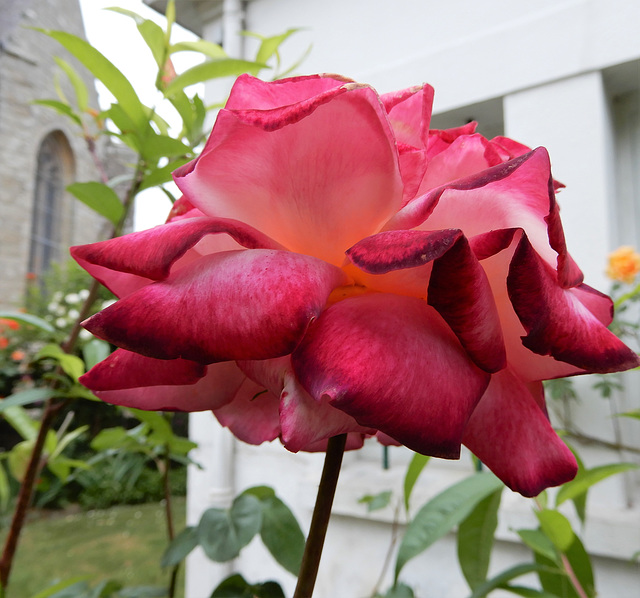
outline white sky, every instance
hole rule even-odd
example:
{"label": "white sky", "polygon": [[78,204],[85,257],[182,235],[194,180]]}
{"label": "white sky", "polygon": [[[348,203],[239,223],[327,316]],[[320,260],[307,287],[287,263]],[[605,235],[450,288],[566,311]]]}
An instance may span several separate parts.
{"label": "white sky", "polygon": [[[108,58],[132,83],[143,103],[153,105],[158,100],[159,96],[155,89],[155,75],[157,68],[150,52],[137,30],[134,20],[127,16],[103,9],[116,6],[128,9],[156,22],[162,27],[167,27],[165,18],[143,4],[141,0],[80,0],[87,38],[91,44]],[[134,218],[134,228],[138,231],[164,222],[170,208],[170,203],[161,191],[151,189],[140,194],[136,203]],[[198,62],[191,52],[181,52],[171,57],[178,73]],[[174,24],[172,35],[172,42],[195,39],[194,34]],[[108,108],[110,95],[102,85],[98,84],[101,105]],[[163,117],[171,122],[171,113],[160,113]]]}

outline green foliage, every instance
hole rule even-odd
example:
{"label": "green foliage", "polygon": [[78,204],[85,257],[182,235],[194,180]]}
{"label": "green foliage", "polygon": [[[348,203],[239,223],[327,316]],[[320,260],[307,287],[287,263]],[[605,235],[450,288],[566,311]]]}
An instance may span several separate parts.
{"label": "green foliage", "polygon": [[366,504],[368,512],[382,509],[386,507],[390,504],[392,493],[391,491],[384,491],[374,495],[365,495],[357,501],[362,504]]}
{"label": "green foliage", "polygon": [[478,503],[468,516],[460,523],[457,535],[457,551],[459,563],[464,576],[471,589],[476,588],[487,579],[491,554],[494,542],[494,537],[498,522],[498,513],[503,489],[499,488]]}
{"label": "green foliage", "polygon": [[408,526],[399,548],[396,562],[395,579],[397,580],[402,569],[407,562],[421,553],[460,523],[469,515],[480,501],[502,488],[502,482],[490,473],[479,473],[465,479],[448,488],[432,499],[421,508]]}
{"label": "green foliage", "polygon": [[77,183],[67,186],[67,190],[71,193],[79,200],[90,208],[106,218],[116,227],[124,215],[124,208],[120,199],[113,189],[103,183],[95,182],[86,182],[84,183]]}
{"label": "green foliage", "polygon": [[223,581],[211,594],[210,598],[285,598],[285,594],[280,586],[277,582],[271,581],[255,584],[249,584],[240,574],[234,574]]}
{"label": "green foliage", "polygon": [[414,454],[407,470],[404,481],[404,502],[406,511],[409,512],[410,498],[414,487],[420,474],[431,458],[414,452]]}

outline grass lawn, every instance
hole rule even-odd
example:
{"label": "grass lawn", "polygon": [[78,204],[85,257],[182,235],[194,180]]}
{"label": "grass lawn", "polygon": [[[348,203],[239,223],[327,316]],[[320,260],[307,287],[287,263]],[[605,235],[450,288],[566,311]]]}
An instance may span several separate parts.
{"label": "grass lawn", "polygon": [[[154,585],[167,587],[170,573],[160,569],[159,562],[167,544],[167,536],[163,505],[157,503],[140,505],[115,507],[104,510],[72,513],[57,512],[37,514],[27,525],[21,537],[17,556],[13,566],[7,598],[29,598],[48,586],[54,581],[80,576],[87,576],[93,585],[101,580],[114,579],[126,586]],[[174,498],[173,506],[176,534],[185,526],[185,498]],[[183,575],[180,577],[177,596],[183,597]],[[0,533],[3,540],[5,533]]]}

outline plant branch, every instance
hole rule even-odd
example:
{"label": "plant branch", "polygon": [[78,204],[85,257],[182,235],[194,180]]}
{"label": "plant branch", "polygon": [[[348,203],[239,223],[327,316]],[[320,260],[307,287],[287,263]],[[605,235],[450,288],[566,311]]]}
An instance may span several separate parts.
{"label": "plant branch", "polygon": [[566,555],[561,552],[561,559],[563,567],[576,592],[580,598],[589,598],[587,594],[583,588],[574,571]]}
{"label": "plant branch", "polygon": [[17,547],[20,535],[32,497],[34,485],[41,465],[41,460],[47,433],[51,428],[56,414],[65,401],[57,401],[52,398],[47,401],[38,432],[26,471],[20,487],[15,508],[0,562],[0,584],[3,589],[7,587],[11,571],[13,560]]}
{"label": "plant branch", "polygon": [[293,598],[311,598],[312,596],[332,507],[346,442],[346,433],[329,439],[321,478],[309,532],[306,543],[297,584]]}

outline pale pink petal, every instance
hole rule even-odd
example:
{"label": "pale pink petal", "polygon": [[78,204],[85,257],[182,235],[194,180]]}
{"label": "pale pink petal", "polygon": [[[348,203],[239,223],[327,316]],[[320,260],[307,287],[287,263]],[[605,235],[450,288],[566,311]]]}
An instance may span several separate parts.
{"label": "pale pink petal", "polygon": [[558,271],[559,283],[566,288],[579,284],[583,278],[581,273],[567,252],[551,175],[549,157],[544,147],[533,151],[502,164],[487,169],[473,176],[441,186],[413,200],[385,225],[384,230],[419,228],[429,230],[460,228],[468,238],[498,229],[520,228],[524,229],[539,255]]}
{"label": "pale pink petal", "polygon": [[425,275],[425,270],[417,267],[433,261],[433,265],[428,282],[427,300],[440,314],[458,337],[463,346],[477,365],[489,372],[497,371],[505,366],[505,352],[498,314],[489,283],[483,269],[460,230],[450,229],[439,231],[387,231],[367,238],[348,250],[347,254],[353,263],[369,273],[384,273],[390,270],[416,268],[416,276]]}
{"label": "pale pink petal", "polygon": [[463,429],[471,412],[488,384],[489,376],[472,363],[454,335],[435,310],[419,299],[383,294],[371,294],[344,300],[331,306],[312,322],[304,339],[292,356],[293,367],[299,381],[316,401],[328,400],[330,404],[354,417],[360,425],[378,429],[418,452],[449,458],[458,457]]}
{"label": "pale pink petal", "polygon": [[263,387],[248,379],[242,385],[231,402],[219,408],[214,410],[214,415],[222,425],[226,427],[239,439],[250,444],[258,445],[264,442],[269,442],[279,437],[280,429],[278,410],[279,399]]}
{"label": "pale pink petal", "polygon": [[[232,400],[245,377],[232,361],[207,366],[206,375],[192,384],[176,384],[153,386],[140,386],[110,390],[95,390],[94,394],[103,401],[113,404],[145,410],[195,412],[216,409]],[[152,383],[155,375],[161,373],[163,368],[167,368],[170,362],[158,360],[149,360],[144,371],[135,374],[132,378],[138,378],[146,372],[149,377],[149,382]],[[91,389],[91,371],[80,381]],[[153,366],[148,365],[153,362]]]}
{"label": "pale pink petal", "polygon": [[282,432],[281,441],[287,449],[293,452],[297,452],[320,441],[343,433],[354,432],[361,434],[375,434],[375,429],[361,427],[352,417],[322,401],[315,401],[302,387],[292,372],[286,376],[285,385],[280,398],[280,420]]}
{"label": "pale pink petal", "polygon": [[251,251],[229,251],[206,256],[170,275],[168,279],[151,284],[100,312],[84,323],[85,327],[96,335],[122,348],[159,359],[174,359],[180,357],[203,363],[241,359],[264,359],[288,354],[297,346],[310,321],[320,313],[332,289],[347,282],[342,270],[314,258],[282,251],[256,249]]}
{"label": "pale pink petal", "polygon": [[[363,447],[365,438],[364,434],[356,433],[348,433],[345,446],[345,451],[358,450]],[[328,439],[324,439],[305,446],[302,450],[305,452],[326,452],[328,444]]]}
{"label": "pale pink petal", "polygon": [[395,141],[384,109],[376,93],[370,87],[346,84],[299,103],[270,110],[237,111],[221,110],[210,141],[200,157],[175,173],[175,181],[192,203],[208,214],[239,220],[257,228],[292,251],[315,256],[335,265],[342,264],[344,251],[360,239],[378,230],[401,206],[403,192]]}
{"label": "pale pink petal", "polygon": [[581,300],[585,292],[559,288],[555,274],[544,260],[539,257],[525,235],[519,243],[511,263],[507,280],[508,292],[515,311],[527,333],[522,340],[524,346],[537,354],[548,355],[590,372],[606,373],[625,370],[640,365],[640,358],[609,331]]}
{"label": "pale pink petal", "polygon": [[381,99],[389,116],[389,120],[393,129],[395,137],[399,144],[409,145],[417,148],[426,149],[428,141],[429,130],[434,94],[434,89],[429,85],[421,85],[394,92],[383,94]]}
{"label": "pale pink petal", "polygon": [[470,135],[474,134],[477,127],[477,123],[473,121],[458,127],[441,130],[435,129],[429,131],[428,144],[428,160],[430,161],[441,152],[446,150],[458,137]]}
{"label": "pale pink petal", "polygon": [[536,396],[541,393],[541,383],[526,385],[507,369],[493,375],[488,389],[473,413],[465,430],[463,443],[510,488],[528,497],[533,497],[549,486],[556,486],[573,479],[577,471],[577,465],[573,454],[555,433],[546,416],[537,403]]}

